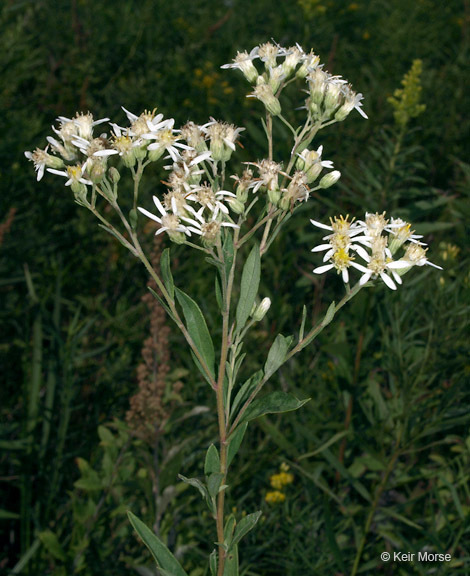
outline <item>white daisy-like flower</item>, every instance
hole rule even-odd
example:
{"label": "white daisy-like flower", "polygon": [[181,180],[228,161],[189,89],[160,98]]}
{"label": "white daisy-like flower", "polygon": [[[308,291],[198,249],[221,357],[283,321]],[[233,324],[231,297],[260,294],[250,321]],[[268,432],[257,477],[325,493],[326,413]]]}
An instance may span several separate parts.
{"label": "white daisy-like flower", "polygon": [[355,252],[363,249],[361,244],[368,246],[368,239],[364,236],[359,236],[363,230],[358,228],[354,222],[342,216],[331,220],[331,226],[326,225],[314,220],[310,220],[313,225],[322,229],[334,232],[322,239],[328,241],[328,243],[319,245],[313,248],[311,252],[319,252],[326,251],[322,261],[331,261],[329,263],[314,269],[313,272],[317,274],[321,274],[335,268],[337,272],[342,274],[342,278],[345,284],[349,282],[349,273],[348,269],[352,266],[366,274],[367,268],[356,262],[350,251]]}
{"label": "white daisy-like flower", "polygon": [[129,135],[139,138],[150,131],[153,132],[165,126],[169,122],[166,120],[163,121],[163,114],[155,115],[156,110],[151,111],[145,111],[138,116],[125,108],[121,107],[125,113],[131,125],[129,129]]}
{"label": "white daisy-like flower", "polygon": [[174,119],[169,119],[156,125],[147,124],[149,130],[152,131],[142,134],[141,137],[145,140],[154,140],[156,141],[148,145],[148,150],[162,153],[166,150],[174,162],[178,161],[180,157],[178,149],[188,150],[192,150],[192,147],[177,141],[181,138],[178,130],[173,129],[174,123]]}
{"label": "white daisy-like flower", "polygon": [[43,178],[44,172],[46,167],[57,168],[55,169],[62,167],[64,163],[60,158],[55,157],[48,153],[49,145],[43,150],[38,148],[33,152],[28,151],[24,152],[25,156],[28,160],[32,161],[35,169],[37,173],[37,181],[39,181]]}
{"label": "white daisy-like flower", "polygon": [[425,249],[420,245],[416,243],[409,245],[406,250],[402,260],[408,263],[408,265],[415,266],[421,266],[428,265],[440,270],[444,269],[443,268],[430,262],[426,256],[427,248]]}
{"label": "white daisy-like flower", "polygon": [[198,186],[191,186],[191,193],[185,197],[186,199],[197,203],[204,207],[207,207],[211,212],[215,212],[219,211],[225,214],[229,214],[229,211],[227,207],[222,201],[228,197],[236,198],[236,194],[232,192],[224,190],[219,190],[215,193],[213,189],[207,182],[203,184]]}
{"label": "white daisy-like flower", "polygon": [[397,289],[395,282],[401,285],[402,281],[398,271],[409,267],[409,263],[403,260],[393,260],[391,253],[387,245],[387,238],[384,236],[377,236],[372,239],[371,248],[371,254],[368,254],[367,251],[360,247],[355,250],[367,263],[367,267],[366,271],[360,279],[359,284],[363,285],[371,279],[381,278],[382,280],[390,289],[395,290]]}
{"label": "white daisy-like flower", "polygon": [[161,216],[158,216],[141,207],[137,207],[139,211],[146,216],[161,225],[161,228],[157,229],[156,236],[166,231],[174,233],[182,233],[188,236],[192,236],[188,227],[181,223],[181,221],[177,213],[177,208],[176,201],[172,198],[172,205],[173,213],[166,211],[159,199],[155,196],[153,196],[153,201]]}
{"label": "white daisy-like flower", "polygon": [[[94,121],[91,113],[84,114],[78,112],[74,118],[58,117],[58,119],[61,123],[61,129],[66,127],[69,131],[72,123],[76,128],[74,136],[77,135],[87,140],[93,139],[93,129],[95,126],[103,123],[109,121],[109,118],[104,118]],[[60,131],[56,131],[59,135]]]}
{"label": "white daisy-like flower", "polygon": [[222,69],[239,69],[250,83],[254,83],[258,79],[259,74],[256,68],[253,63],[253,60],[259,58],[258,52],[260,47],[256,46],[249,53],[245,51],[243,52],[238,52],[235,58],[232,63],[226,64],[221,66]]}
{"label": "white daisy-like flower", "polygon": [[390,241],[389,246],[393,255],[405,242],[410,242],[414,244],[425,245],[424,243],[419,240],[424,236],[415,234],[411,229],[411,224],[408,223],[399,218],[394,218],[392,217],[389,224],[384,229],[390,233]]}
{"label": "white daisy-like flower", "polygon": [[103,157],[114,155],[124,156],[132,153],[132,149],[139,144],[129,133],[129,129],[123,128],[114,123],[110,123],[112,128],[111,141],[112,148],[107,148],[95,151],[93,154],[94,156]]}
{"label": "white daisy-like flower", "polygon": [[67,186],[74,186],[78,184],[91,185],[93,184],[92,181],[84,177],[86,167],[86,163],[82,165],[77,165],[67,166],[65,171],[58,170],[51,168],[47,168],[47,171],[54,174],[59,175],[68,179],[65,184]]}
{"label": "white daisy-like flower", "polygon": [[283,174],[281,171],[282,165],[271,160],[265,159],[258,162],[246,162],[245,164],[257,166],[260,176],[254,179],[248,186],[248,188],[252,189],[255,194],[262,186],[266,187],[268,191],[273,191],[279,189],[279,174]]}
{"label": "white daisy-like flower", "polygon": [[203,216],[204,206],[203,206],[197,211],[191,206],[187,206],[194,218],[189,218],[183,215],[182,219],[189,224],[188,229],[201,237],[203,243],[210,246],[215,243],[220,232],[220,227],[226,227],[239,228],[239,226],[231,222],[221,221],[218,218],[218,209],[214,210],[210,218],[206,220]]}
{"label": "white daisy-like flower", "polygon": [[212,158],[216,161],[222,161],[226,162],[230,159],[232,152],[236,150],[235,144],[241,132],[245,130],[245,128],[240,128],[230,124],[223,122],[216,121],[213,117],[210,122],[202,126],[201,129],[210,141],[210,149],[212,153]]}
{"label": "white daisy-like flower", "polygon": [[296,165],[298,168],[306,173],[308,183],[314,182],[318,177],[323,169],[324,168],[333,169],[333,162],[328,160],[321,160],[323,149],[322,144],[316,151],[306,149],[301,152],[296,154],[298,157]]}

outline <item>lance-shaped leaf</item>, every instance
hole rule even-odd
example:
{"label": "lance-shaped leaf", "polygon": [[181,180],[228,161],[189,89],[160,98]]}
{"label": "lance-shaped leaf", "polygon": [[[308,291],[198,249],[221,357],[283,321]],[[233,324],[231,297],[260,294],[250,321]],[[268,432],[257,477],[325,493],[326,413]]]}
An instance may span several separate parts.
{"label": "lance-shaped leaf", "polygon": [[223,571],[224,576],[239,576],[239,568],[238,551],[238,547],[235,545],[227,555],[225,560],[224,573]]}
{"label": "lance-shaped leaf", "polygon": [[217,576],[217,551],[215,548],[210,555],[209,558],[209,563],[211,574],[211,576]]}
{"label": "lance-shaped leaf", "polygon": [[160,569],[166,574],[174,576],[187,576],[187,574],[174,556],[163,543],[140,519],[135,516],[132,512],[128,511],[127,513],[130,522],[141,539],[150,551]]}
{"label": "lance-shaped leaf", "polygon": [[231,543],[231,547],[236,546],[245,535],[250,531],[251,531],[258,521],[262,513],[263,512],[259,511],[258,512],[250,514],[241,519],[239,523],[236,526],[235,532]]}
{"label": "lance-shaped leaf", "polygon": [[[183,310],[187,329],[199,353],[204,360],[213,378],[214,376],[214,365],[215,357],[213,344],[207,326],[206,322],[202,313],[195,301],[182,291],[175,287],[175,291],[177,299]],[[202,366],[198,365],[198,369],[202,370]]]}
{"label": "lance-shaped leaf", "polygon": [[247,428],[247,423],[246,423],[239,426],[234,433],[230,436],[228,448],[227,453],[227,470],[230,465],[238,451],[242,442],[243,438]]}
{"label": "lance-shaped leaf", "polygon": [[281,413],[296,410],[310,400],[310,398],[300,400],[291,394],[285,393],[281,391],[276,391],[254,401],[249,406],[243,416],[242,421],[249,421],[266,414],[273,413]]}
{"label": "lance-shaped leaf", "polygon": [[259,370],[254,374],[242,385],[235,398],[232,404],[231,411],[231,415],[234,416],[239,406],[241,406],[249,397],[255,389],[263,377],[263,371]]}
{"label": "lance-shaped leaf", "polygon": [[174,283],[171,271],[170,258],[170,249],[166,248],[163,252],[160,259],[160,264],[163,281],[166,288],[172,300],[174,299]]}
{"label": "lance-shaped leaf", "polygon": [[204,470],[205,475],[208,476],[212,474],[220,472],[220,460],[219,455],[217,449],[214,444],[211,444],[206,454]]}
{"label": "lance-shaped leaf", "polygon": [[264,371],[266,380],[283,364],[286,358],[288,350],[292,342],[293,336],[285,337],[281,334],[278,334],[269,351]]}
{"label": "lance-shaped leaf", "polygon": [[242,274],[241,283],[240,296],[236,313],[237,329],[241,330],[248,319],[257,295],[260,281],[260,257],[258,244],[256,243],[250,253],[245,263]]}

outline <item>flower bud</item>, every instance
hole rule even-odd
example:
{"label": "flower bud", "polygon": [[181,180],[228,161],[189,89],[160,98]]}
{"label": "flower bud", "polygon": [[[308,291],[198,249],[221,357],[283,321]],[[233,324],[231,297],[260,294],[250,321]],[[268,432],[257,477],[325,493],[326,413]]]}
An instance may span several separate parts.
{"label": "flower bud", "polygon": [[137,146],[133,148],[134,154],[136,159],[138,159],[142,160],[146,157],[147,153],[147,147],[148,143],[145,144],[141,146]]}
{"label": "flower bud", "polygon": [[117,184],[119,181],[121,177],[119,172],[115,167],[111,167],[108,171],[108,175],[112,183]]}
{"label": "flower bud", "polygon": [[154,162],[160,159],[162,155],[163,155],[165,151],[165,146],[161,146],[154,149],[152,149],[148,150],[148,157],[149,161]]}
{"label": "flower bud", "polygon": [[257,97],[263,103],[270,114],[277,116],[281,114],[281,106],[279,100],[275,97],[273,92],[270,86],[266,84],[260,84],[254,89],[253,96]]}
{"label": "flower bud", "polygon": [[167,232],[169,237],[171,241],[177,244],[184,244],[185,242],[185,234],[182,232],[172,230],[168,230]]}
{"label": "flower bud", "polygon": [[270,202],[275,206],[277,206],[281,197],[281,192],[278,188],[273,190],[269,189],[268,192],[268,197]]}
{"label": "flower bud", "polygon": [[233,212],[237,214],[241,214],[243,213],[245,208],[244,203],[237,198],[234,198],[230,199],[230,205]]}
{"label": "flower bud", "polygon": [[87,170],[89,178],[92,182],[96,184],[102,181],[105,175],[106,171],[106,158],[94,158],[88,160],[88,165]]}
{"label": "flower bud", "polygon": [[264,317],[268,311],[271,305],[271,300],[267,297],[265,297],[258,306],[255,310],[254,313],[251,314],[254,321],[257,322],[261,321]]}
{"label": "flower bud", "polygon": [[340,171],[336,170],[327,174],[321,179],[319,183],[319,187],[325,189],[330,187],[338,181],[341,175]]}

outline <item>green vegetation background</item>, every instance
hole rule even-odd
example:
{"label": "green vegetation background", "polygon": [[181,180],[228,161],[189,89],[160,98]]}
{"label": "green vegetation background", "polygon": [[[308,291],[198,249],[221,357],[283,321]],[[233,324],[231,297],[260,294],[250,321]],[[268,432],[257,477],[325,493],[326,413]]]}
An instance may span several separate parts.
{"label": "green vegetation background", "polygon": [[[149,329],[148,311],[142,300],[147,281],[144,271],[74,203],[69,190],[47,174],[39,184],[22,152],[43,146],[55,117],[85,111],[123,123],[121,105],[136,113],[155,107],[178,124],[190,119],[203,124],[211,116],[249,128],[241,139],[251,160],[264,154],[253,101],[245,100],[247,86],[239,73],[219,69],[237,53],[272,38],[286,47],[296,42],[319,53],[329,72],[345,76],[364,96],[369,122],[355,114],[322,136],[326,156],[343,172],[342,182],[307,204],[274,246],[266,262],[263,292],[274,300],[271,311],[252,336],[253,364],[262,358],[277,332],[295,332],[304,301],[314,319],[343,288],[337,277],[316,278],[310,273],[316,261],[309,249],[321,238],[307,223],[309,218],[387,209],[414,222],[430,244],[429,259],[445,268],[442,273],[427,268],[411,272],[397,294],[381,286],[360,295],[312,348],[286,367],[272,385],[312,399],[301,411],[278,418],[263,418],[253,427],[241,453],[228,495],[238,515],[262,508],[263,520],[240,550],[243,575],[354,574],[429,574],[429,565],[382,564],[379,557],[384,550],[449,552],[454,562],[438,566],[438,574],[470,574],[470,469],[468,328],[469,254],[466,228],[469,218],[469,2],[453,0],[321,1],[181,0],[177,3],[146,0],[101,1],[4,0],[0,9],[0,379],[0,573],[33,575],[87,575],[154,574],[150,559],[132,534],[124,513],[129,508],[156,528],[192,576],[203,576],[215,534],[197,496],[177,482],[176,473],[202,475],[199,463],[216,433],[213,400],[205,384],[195,374],[177,333],[170,331],[171,381],[182,380],[183,388],[167,401],[171,415],[153,443],[141,440],[123,423],[137,385],[136,370]],[[417,57],[423,61],[422,100],[427,110],[409,125],[398,147],[399,131],[387,100]],[[200,260],[177,248],[175,277],[200,303],[209,318],[216,319],[211,290]],[[284,461],[288,463],[295,480],[285,488],[286,501],[276,505],[265,502],[270,478]],[[162,185],[156,171],[142,192],[148,196]]]}

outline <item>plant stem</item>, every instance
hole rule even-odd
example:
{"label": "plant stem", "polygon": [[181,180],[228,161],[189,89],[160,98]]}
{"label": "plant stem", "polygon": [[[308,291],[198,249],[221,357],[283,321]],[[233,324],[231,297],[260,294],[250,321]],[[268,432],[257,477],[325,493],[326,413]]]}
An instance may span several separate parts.
{"label": "plant stem", "polygon": [[[298,344],[287,354],[283,364],[304,348],[317,336],[329,322],[325,324],[323,319],[303,338],[299,340]],[[253,391],[240,410],[236,418],[230,428],[228,433],[228,437],[234,432],[243,415],[256,396],[267,381],[267,378],[263,378]],[[364,287],[357,283],[354,288],[348,291],[342,299],[335,307],[335,312],[340,309],[350,300]]]}
{"label": "plant stem", "polygon": [[389,477],[393,470],[397,459],[400,455],[400,447],[402,428],[400,425],[397,437],[395,450],[379,485],[377,488],[372,506],[369,512],[366,522],[363,535],[356,555],[352,571],[350,576],[356,576],[368,534],[381,496],[386,487]]}
{"label": "plant stem", "polygon": [[[236,228],[234,232],[233,244],[234,244],[234,251],[232,264],[227,278],[227,276],[223,251],[219,244],[219,256],[222,261],[222,285],[224,299],[223,303],[222,316],[223,323],[222,330],[222,343],[218,375],[216,390],[220,446],[220,472],[223,476],[221,484],[226,484],[227,468],[227,421],[225,413],[224,396],[224,383],[226,364],[229,348],[229,323],[231,299],[237,255],[238,251],[236,247],[240,228]],[[216,518],[217,536],[219,547],[218,570],[218,576],[223,576],[225,563],[225,556],[226,552],[223,548],[224,536],[224,517],[225,489],[218,493],[217,502],[217,511]]]}

